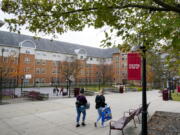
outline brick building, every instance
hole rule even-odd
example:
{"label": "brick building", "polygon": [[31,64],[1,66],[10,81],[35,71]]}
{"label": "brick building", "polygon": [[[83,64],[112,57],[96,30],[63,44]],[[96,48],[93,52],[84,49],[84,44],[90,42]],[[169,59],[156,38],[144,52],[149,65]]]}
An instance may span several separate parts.
{"label": "brick building", "polygon": [[91,47],[59,41],[53,41],[46,39],[40,38],[42,39],[35,39],[31,36],[15,34],[10,32],[0,31],[0,51],[1,63],[6,63],[5,59],[12,57],[14,58],[14,63],[10,64],[11,72],[14,72],[14,77],[19,85],[22,81],[27,85],[35,86],[36,85],[47,85],[58,84],[60,85],[66,83],[66,79],[62,73],[62,68],[66,61],[67,62],[78,61],[79,66],[81,67],[78,74],[75,79],[77,83],[82,84],[94,84],[99,82],[104,83],[123,83],[127,78],[127,55],[124,53],[122,53],[116,48],[103,49]]}

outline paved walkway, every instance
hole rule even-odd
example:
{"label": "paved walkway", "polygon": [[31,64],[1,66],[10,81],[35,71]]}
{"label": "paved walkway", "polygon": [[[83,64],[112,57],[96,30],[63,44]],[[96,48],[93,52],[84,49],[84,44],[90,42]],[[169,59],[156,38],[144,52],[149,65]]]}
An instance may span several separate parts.
{"label": "paved walkway", "polygon": [[[63,98],[54,100],[40,101],[35,101],[16,104],[9,104],[0,106],[0,135],[85,135],[108,135],[109,131],[108,122],[106,123],[106,127],[102,128],[100,126],[96,128],[94,126],[94,122],[97,116],[97,113],[94,107],[95,106],[94,102],[95,96],[88,96],[87,99],[91,104],[91,108],[87,112],[86,126],[77,128],[75,126],[75,119],[76,115],[75,106],[75,98]],[[127,92],[129,93],[118,94],[120,93],[112,94],[105,94],[106,102],[111,106],[113,118],[115,120],[122,116],[123,116],[123,112],[129,110],[127,109],[138,107],[139,104],[141,104],[141,92]],[[147,96],[148,102],[151,102],[149,109],[150,116],[156,111],[163,111],[176,112],[180,113],[180,109],[179,105],[180,103],[176,101],[162,101],[161,94],[156,91],[148,91]],[[132,121],[127,126],[124,131],[126,135],[138,135],[141,128],[140,124],[136,125],[139,127],[135,128]],[[120,131],[113,130],[111,135],[121,135]]]}

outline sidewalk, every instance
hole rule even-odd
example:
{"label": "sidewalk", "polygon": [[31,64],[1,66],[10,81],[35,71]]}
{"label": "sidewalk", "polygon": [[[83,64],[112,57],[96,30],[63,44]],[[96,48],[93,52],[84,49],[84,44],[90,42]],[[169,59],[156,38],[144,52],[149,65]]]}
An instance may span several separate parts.
{"label": "sidewalk", "polygon": [[[91,108],[87,112],[86,126],[77,128],[75,126],[76,111],[75,110],[75,98],[62,98],[53,100],[41,101],[23,102],[25,103],[14,104],[0,105],[0,135],[85,135],[83,134],[90,135],[109,135],[109,122],[106,122],[106,127],[104,128],[99,127],[95,128],[94,126],[94,122],[97,116],[97,112],[94,107],[95,105],[94,101],[96,96],[88,96],[87,98],[91,105]],[[141,92],[127,92],[129,93],[118,94],[120,93],[110,94],[105,94],[106,101],[111,107],[114,121],[123,116],[123,112],[131,108],[136,108],[140,104],[142,99],[141,96]],[[156,111],[163,111],[176,112],[180,113],[179,102],[173,101],[162,101],[162,98],[158,92],[159,91],[148,91],[147,96],[148,102],[151,102],[149,109],[150,116]],[[133,122],[130,122],[127,126],[124,131],[125,135],[138,135],[141,129],[141,125],[137,124],[138,128],[134,128]],[[112,135],[121,135],[121,131],[112,130]]]}

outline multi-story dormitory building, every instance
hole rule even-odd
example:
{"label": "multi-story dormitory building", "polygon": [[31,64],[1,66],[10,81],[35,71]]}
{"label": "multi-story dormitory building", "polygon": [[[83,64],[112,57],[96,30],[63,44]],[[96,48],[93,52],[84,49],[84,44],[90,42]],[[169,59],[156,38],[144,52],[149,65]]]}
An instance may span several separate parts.
{"label": "multi-story dormitory building", "polygon": [[40,38],[42,39],[35,39],[31,36],[15,34],[10,32],[0,31],[0,40],[1,62],[6,63],[5,59],[13,56],[15,58],[13,63],[9,64],[12,69],[12,72],[14,72],[14,76],[19,84],[23,79],[23,83],[26,83],[26,85],[36,85],[36,83],[43,85],[50,85],[55,82],[61,84],[66,83],[66,79],[62,75],[59,67],[63,64],[64,61],[69,61],[72,57],[81,62],[81,67],[77,81],[79,83],[84,83],[89,84],[98,83],[99,77],[103,77],[102,72],[99,76],[100,69],[100,65],[106,66],[112,66],[104,73],[109,74],[107,81],[111,83],[121,83],[127,79],[127,55],[119,52],[118,48],[103,49],[85,46],[65,42],[57,41],[53,41],[46,39]]}

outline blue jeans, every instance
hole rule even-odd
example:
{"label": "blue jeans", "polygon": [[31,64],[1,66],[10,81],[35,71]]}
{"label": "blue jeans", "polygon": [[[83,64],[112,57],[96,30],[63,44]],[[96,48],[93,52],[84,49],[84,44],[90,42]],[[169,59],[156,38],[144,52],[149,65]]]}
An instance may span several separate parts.
{"label": "blue jeans", "polygon": [[77,116],[76,121],[78,124],[80,120],[81,112],[83,115],[82,120],[84,123],[86,116],[86,110],[85,108],[82,112],[82,109],[80,107],[76,107],[77,112]]}
{"label": "blue jeans", "polygon": [[[103,107],[101,107],[97,109],[98,113],[98,117],[96,123],[101,119],[102,120],[102,113]],[[104,126],[104,123],[105,122],[101,121],[101,125]]]}

